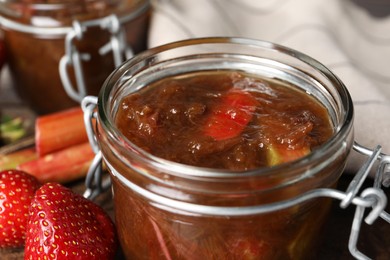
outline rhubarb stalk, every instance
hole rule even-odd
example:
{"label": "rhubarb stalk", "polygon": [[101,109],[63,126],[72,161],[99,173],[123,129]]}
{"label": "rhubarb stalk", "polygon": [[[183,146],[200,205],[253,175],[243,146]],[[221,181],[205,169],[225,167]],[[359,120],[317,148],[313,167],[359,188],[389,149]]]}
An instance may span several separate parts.
{"label": "rhubarb stalk", "polygon": [[57,182],[64,183],[76,180],[85,176],[88,170],[89,166],[95,155],[89,143],[87,142],[79,145],[75,145],[59,151],[48,154],[31,161],[20,164],[16,169],[22,170],[36,177],[41,183],[50,182]]}
{"label": "rhubarb stalk", "polygon": [[87,142],[88,138],[85,128],[83,117],[83,112],[81,108],[77,107],[66,110],[46,115],[41,116],[36,119],[35,130],[35,135],[36,151],[40,157],[59,150],[75,145]]}
{"label": "rhubarb stalk", "polygon": [[16,168],[19,164],[34,160],[38,157],[35,151],[35,148],[26,148],[21,150],[14,152],[8,154],[0,155],[0,171],[5,170],[7,170]]}

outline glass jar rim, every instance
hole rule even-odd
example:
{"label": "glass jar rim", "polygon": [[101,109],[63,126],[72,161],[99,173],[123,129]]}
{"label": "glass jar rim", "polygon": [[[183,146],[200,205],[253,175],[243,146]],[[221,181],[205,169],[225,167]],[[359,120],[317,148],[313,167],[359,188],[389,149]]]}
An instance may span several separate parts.
{"label": "glass jar rim", "polygon": [[[195,177],[232,178],[240,178],[248,176],[265,176],[273,174],[276,172],[283,172],[283,168],[288,170],[302,169],[313,161],[324,157],[325,152],[338,144],[347,137],[353,127],[353,122],[354,112],[352,100],[348,91],[344,84],[339,80],[340,79],[321,63],[307,55],[291,48],[270,42],[261,40],[245,38],[231,37],[206,37],[204,38],[195,38],[173,42],[152,48],[138,54],[123,64],[112,72],[103,85],[98,98],[98,113],[99,121],[105,130],[118,144],[122,142],[128,147],[131,147],[138,159],[145,160],[157,168],[190,178]],[[114,119],[110,113],[109,101],[111,92],[115,86],[116,81],[133,66],[141,63],[146,64],[148,61],[153,60],[154,55],[177,48],[204,44],[231,44],[255,46],[266,50],[279,52],[305,63],[310,66],[330,80],[334,86],[338,88],[337,92],[342,100],[344,108],[343,120],[339,122],[334,133],[330,139],[306,156],[297,160],[272,167],[267,167],[244,171],[233,171],[199,167],[182,164],[166,160],[155,156],[145,151],[134,144],[120,133],[120,132],[115,126]]]}

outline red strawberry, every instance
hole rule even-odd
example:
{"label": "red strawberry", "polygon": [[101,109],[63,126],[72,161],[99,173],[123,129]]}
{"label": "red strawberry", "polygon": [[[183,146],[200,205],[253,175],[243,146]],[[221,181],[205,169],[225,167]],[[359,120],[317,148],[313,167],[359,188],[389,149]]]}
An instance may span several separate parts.
{"label": "red strawberry", "polygon": [[36,178],[24,172],[16,170],[8,170],[0,172],[0,248],[14,248],[21,247],[24,245],[26,230],[29,214],[29,206],[35,192],[39,187],[40,185]]}
{"label": "red strawberry", "polygon": [[205,134],[217,140],[223,140],[235,137],[240,134],[251,120],[256,107],[256,100],[252,95],[246,92],[238,90],[231,90],[222,97],[221,103],[212,109],[211,114],[206,123]]}
{"label": "red strawberry", "polygon": [[115,255],[117,244],[115,228],[111,220],[102,208],[90,201],[80,195],[74,193],[69,189],[57,183],[46,183],[37,191],[30,207],[30,217],[27,228],[25,252],[25,259],[113,259]]}

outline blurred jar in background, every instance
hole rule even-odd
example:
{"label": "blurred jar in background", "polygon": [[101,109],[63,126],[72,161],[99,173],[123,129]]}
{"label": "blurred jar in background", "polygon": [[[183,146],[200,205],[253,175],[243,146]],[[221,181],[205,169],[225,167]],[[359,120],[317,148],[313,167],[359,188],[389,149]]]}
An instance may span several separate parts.
{"label": "blurred jar in background", "polygon": [[60,1],[48,0],[5,0],[0,3],[0,24],[3,31],[6,50],[12,85],[22,100],[38,114],[44,114],[60,110],[77,105],[85,95],[97,95],[106,77],[120,64],[134,54],[146,49],[150,10],[149,0],[64,0]]}

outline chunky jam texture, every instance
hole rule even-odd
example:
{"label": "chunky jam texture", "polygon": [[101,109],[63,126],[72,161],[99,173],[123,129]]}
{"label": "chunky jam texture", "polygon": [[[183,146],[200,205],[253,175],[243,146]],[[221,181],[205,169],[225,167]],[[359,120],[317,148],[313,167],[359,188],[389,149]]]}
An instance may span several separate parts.
{"label": "chunky jam texture", "polygon": [[[185,74],[164,79],[151,84],[139,91],[122,98],[116,118],[116,125],[125,136],[139,147],[159,157],[185,164],[238,171],[271,166],[295,160],[306,155],[328,140],[334,132],[327,111],[318,101],[296,87],[277,81],[266,80],[245,73],[229,71],[216,71]],[[326,199],[316,199],[283,209],[265,213],[234,216],[193,213],[185,206],[181,206],[180,210],[167,203],[143,196],[114,177],[113,182],[116,223],[121,244],[127,259],[208,259],[215,260],[260,259],[312,259],[309,255],[320,237],[320,229],[327,215],[331,201]],[[256,206],[289,199],[314,188],[332,186],[336,180],[324,181],[325,176],[331,176],[340,172],[341,162],[333,162],[311,178],[296,182],[288,182],[289,174],[278,174],[237,178],[180,179],[168,174],[155,179],[134,170],[144,166],[142,162],[136,162],[133,168],[119,162],[110,150],[106,158],[116,170],[134,184],[164,198],[204,206],[228,206],[239,210],[244,206]],[[159,176],[160,172],[150,170],[150,176]]]}
{"label": "chunky jam texture", "polygon": [[156,156],[184,164],[206,167],[239,171],[271,166],[300,158],[328,140],[333,133],[333,129],[326,108],[311,96],[295,87],[279,82],[267,80],[243,73],[227,71],[216,71],[179,75],[158,81],[144,88],[139,92],[131,94],[123,99],[116,117],[116,124],[120,131],[136,145]]}

